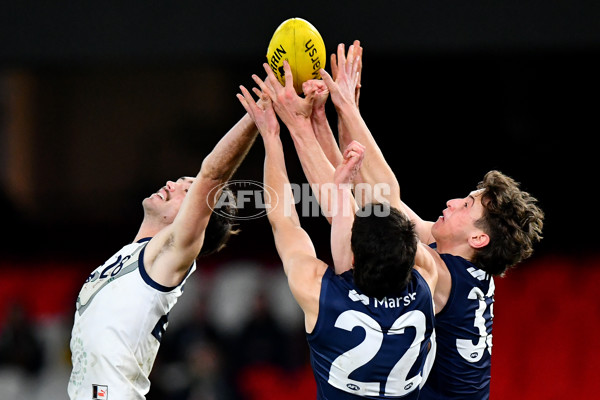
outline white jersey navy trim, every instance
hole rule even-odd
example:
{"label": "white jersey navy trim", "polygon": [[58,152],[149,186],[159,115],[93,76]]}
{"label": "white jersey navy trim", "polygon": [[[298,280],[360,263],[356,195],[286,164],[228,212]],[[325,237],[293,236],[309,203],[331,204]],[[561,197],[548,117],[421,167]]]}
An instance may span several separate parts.
{"label": "white jersey navy trim", "polygon": [[164,292],[169,292],[175,289],[181,285],[187,278],[191,274],[193,265],[192,263],[185,276],[179,284],[175,286],[169,287],[160,284],[154,281],[148,274],[146,270],[145,266],[143,262],[144,257],[145,247],[143,247],[140,254],[139,259],[139,271],[142,278],[148,285],[159,291]]}
{"label": "white jersey navy trim", "polygon": [[[68,395],[73,400],[89,400],[92,396],[94,388],[106,388],[114,399],[143,400],[150,389],[149,375],[158,351],[162,337],[167,327],[169,313],[182,293],[186,280],[196,267],[195,261],[185,278],[175,288],[169,288],[159,285],[147,275],[143,262],[143,252],[150,239],[144,239],[138,242],[126,245],[93,271],[83,285],[78,298],[78,309],[75,314],[70,344],[73,368],[68,385]],[[139,274],[134,272],[137,267]]]}

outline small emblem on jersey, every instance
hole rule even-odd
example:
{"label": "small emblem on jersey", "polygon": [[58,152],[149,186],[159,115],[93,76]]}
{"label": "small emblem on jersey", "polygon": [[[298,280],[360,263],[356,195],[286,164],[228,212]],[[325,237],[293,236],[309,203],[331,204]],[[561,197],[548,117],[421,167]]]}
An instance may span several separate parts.
{"label": "small emblem on jersey", "polygon": [[350,389],[354,391],[359,391],[360,389],[361,388],[357,385],[352,383],[348,383],[346,386]]}
{"label": "small emblem on jersey", "polygon": [[95,400],[100,399],[104,400],[108,399],[108,386],[106,385],[99,385],[93,384],[92,387],[92,391],[93,391],[92,395],[92,399]]}
{"label": "small emblem on jersey", "polygon": [[355,301],[360,301],[365,305],[369,305],[369,297],[366,296],[362,294],[357,294],[359,293],[355,290],[350,290],[348,294],[349,297],[352,301],[357,302]]}
{"label": "small emblem on jersey", "polygon": [[413,385],[413,382],[411,382],[404,386],[404,390],[408,391]]}

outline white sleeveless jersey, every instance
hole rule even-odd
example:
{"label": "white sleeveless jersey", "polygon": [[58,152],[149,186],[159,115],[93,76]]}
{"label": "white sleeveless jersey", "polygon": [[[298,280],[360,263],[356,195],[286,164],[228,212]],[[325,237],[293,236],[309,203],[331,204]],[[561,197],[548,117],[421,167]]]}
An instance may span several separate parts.
{"label": "white sleeveless jersey", "polygon": [[91,274],[83,285],[78,297],[70,345],[73,367],[68,386],[69,397],[73,400],[112,399],[144,399],[150,388],[149,375],[156,357],[162,336],[168,324],[168,314],[182,293],[185,280],[196,268],[195,261],[183,282],[175,287],[165,287],[155,282],[147,275],[143,263],[144,250],[150,238],[125,246]]}

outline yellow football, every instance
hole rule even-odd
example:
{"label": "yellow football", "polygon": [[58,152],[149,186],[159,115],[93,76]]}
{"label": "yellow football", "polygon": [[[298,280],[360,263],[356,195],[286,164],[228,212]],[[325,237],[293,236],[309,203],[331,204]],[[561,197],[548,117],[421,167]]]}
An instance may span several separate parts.
{"label": "yellow football", "polygon": [[290,18],[282,23],[275,31],[268,46],[267,55],[267,59],[268,63],[282,85],[285,85],[285,81],[283,64],[283,60],[287,60],[291,67],[295,89],[298,94],[302,92],[302,84],[306,81],[312,79],[320,79],[319,69],[325,68],[326,62],[326,52],[324,43],[322,37],[314,26],[306,20],[299,18]]}

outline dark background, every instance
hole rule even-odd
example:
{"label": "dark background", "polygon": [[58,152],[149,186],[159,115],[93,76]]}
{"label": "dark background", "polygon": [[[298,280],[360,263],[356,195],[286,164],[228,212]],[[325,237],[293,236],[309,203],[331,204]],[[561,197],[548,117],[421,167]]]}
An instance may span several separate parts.
{"label": "dark background", "polygon": [[[539,200],[547,215],[544,240],[538,251],[583,252],[593,251],[595,174],[600,38],[600,5],[593,1],[448,2],[444,1],[346,2],[180,2],[109,2],[69,5],[23,2],[4,5],[0,27],[0,71],[4,71],[1,140],[19,145],[3,145],[1,171],[7,237],[2,242],[3,251],[82,256],[132,238],[142,217],[140,202],[168,179],[195,174],[205,154],[244,112],[234,96],[240,84],[252,86],[251,73],[261,73],[267,45],[274,30],[284,20],[295,15],[311,21],[322,34],[328,53],[334,52],[337,43],[361,39],[365,51],[361,108],[366,121],[400,180],[404,200],[426,219],[436,219],[448,198],[463,196],[473,189],[486,171],[496,168],[515,178]],[[230,246],[250,254],[272,252],[266,219],[242,224],[247,234],[235,239]],[[235,178],[261,180],[263,150],[259,139]],[[303,222],[318,243],[327,242],[326,225],[314,218]],[[287,158],[291,180],[304,181],[292,146]],[[14,117],[14,104],[23,116]],[[34,249],[27,242],[36,238]]]}

